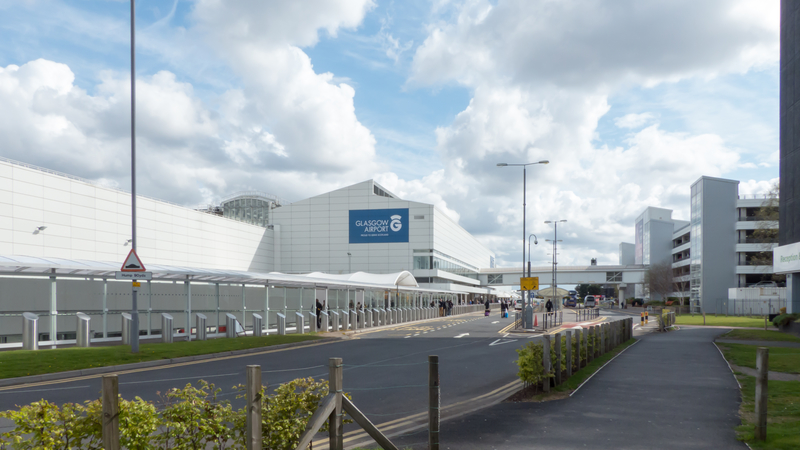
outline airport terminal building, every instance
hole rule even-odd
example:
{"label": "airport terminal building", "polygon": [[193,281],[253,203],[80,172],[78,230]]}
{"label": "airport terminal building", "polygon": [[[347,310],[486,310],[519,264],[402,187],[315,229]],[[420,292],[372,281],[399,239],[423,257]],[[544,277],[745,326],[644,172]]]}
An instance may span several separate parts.
{"label": "airport terminal building", "polygon": [[[460,303],[493,296],[494,288],[479,286],[478,268],[493,266],[494,254],[435,206],[401,199],[373,180],[369,180],[290,204],[270,194],[245,192],[226,199],[219,205],[195,209],[141,196],[137,196],[137,253],[155,278],[143,288],[144,311],[153,316],[150,328],[158,328],[157,313],[167,311],[177,314],[175,327],[190,327],[190,311],[233,313],[244,324],[249,323],[249,313],[260,311],[268,325],[275,323],[275,314],[311,311],[316,298],[327,298],[331,309],[347,309],[354,304],[411,306],[444,297]],[[120,314],[130,306],[130,282],[114,281],[114,275],[131,248],[131,193],[99,185],[73,176],[9,160],[0,160],[0,315],[0,344],[19,334],[19,314],[28,310],[51,318],[53,330],[73,329],[76,310],[103,315],[103,329],[95,329],[95,335],[112,336],[120,330]],[[59,339],[69,338],[69,333],[55,333]]]}

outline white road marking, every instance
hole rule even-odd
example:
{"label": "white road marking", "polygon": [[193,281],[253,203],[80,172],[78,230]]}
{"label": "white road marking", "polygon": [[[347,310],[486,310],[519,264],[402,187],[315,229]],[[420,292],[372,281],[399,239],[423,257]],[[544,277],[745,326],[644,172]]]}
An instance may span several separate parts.
{"label": "white road marking", "polygon": [[489,346],[493,346],[500,345],[507,343],[515,342],[518,340],[514,339],[498,339],[493,342],[489,344]]}
{"label": "white road marking", "polygon": [[57,388],[39,389],[31,390],[15,391],[11,390],[3,392],[0,392],[0,395],[4,394],[21,393],[39,392],[52,391],[64,390],[90,388],[89,384],[84,386],[77,386]]}
{"label": "white road marking", "polygon": [[498,321],[494,321],[490,323],[495,324],[499,323],[499,321]]}
{"label": "white road marking", "polygon": [[[120,382],[119,385],[142,384],[158,382],[174,381],[187,380],[194,380],[198,379],[198,375],[193,375],[195,376],[175,378],[163,379],[148,380],[140,381]],[[233,373],[214,375],[210,375],[202,376],[203,379],[207,378],[224,377],[239,375],[241,374],[237,372],[238,373]]]}
{"label": "white road marking", "polygon": [[510,333],[505,333],[503,337],[504,338],[506,338],[509,334]]}
{"label": "white road marking", "polygon": [[455,338],[461,338],[469,335],[469,333],[465,333],[455,336]]}

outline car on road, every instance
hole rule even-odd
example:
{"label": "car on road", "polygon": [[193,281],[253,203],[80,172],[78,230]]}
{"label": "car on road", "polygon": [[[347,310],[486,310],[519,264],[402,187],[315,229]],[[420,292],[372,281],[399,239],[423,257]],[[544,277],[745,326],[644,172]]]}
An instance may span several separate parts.
{"label": "car on road", "polygon": [[584,297],[584,301],[583,303],[585,308],[592,308],[597,306],[597,302],[594,295],[588,295]]}
{"label": "car on road", "polygon": [[566,299],[564,305],[567,307],[576,307],[577,305],[577,301],[575,298],[571,298],[571,297]]}

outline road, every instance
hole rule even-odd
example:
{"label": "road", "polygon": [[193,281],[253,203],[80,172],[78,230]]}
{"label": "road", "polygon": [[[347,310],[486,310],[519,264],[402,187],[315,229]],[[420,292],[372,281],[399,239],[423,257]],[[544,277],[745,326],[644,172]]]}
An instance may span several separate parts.
{"label": "road", "polygon": [[[515,366],[516,351],[525,341],[538,338],[532,335],[519,336],[501,331],[509,326],[513,319],[501,319],[498,312],[487,318],[481,312],[357,333],[350,339],[324,342],[310,346],[283,350],[266,350],[262,353],[130,371],[119,375],[120,394],[125,398],[141,397],[158,403],[160,393],[203,379],[223,388],[222,398],[230,400],[237,409],[243,405],[231,387],[245,382],[245,365],[256,364],[262,365],[263,381],[273,386],[301,377],[327,378],[329,357],[342,357],[344,365],[343,380],[345,391],[351,393],[354,403],[379,426],[383,424],[390,434],[403,434],[422,427],[427,418],[428,355],[439,355],[443,417],[458,415],[506,397],[520,387]],[[0,388],[0,409],[8,409],[44,398],[54,403],[79,402],[100,397],[100,376],[89,376],[78,379],[42,383],[12,388]],[[348,444],[359,443],[363,435],[353,431],[355,426],[349,425]],[[324,448],[316,442],[314,448]]]}

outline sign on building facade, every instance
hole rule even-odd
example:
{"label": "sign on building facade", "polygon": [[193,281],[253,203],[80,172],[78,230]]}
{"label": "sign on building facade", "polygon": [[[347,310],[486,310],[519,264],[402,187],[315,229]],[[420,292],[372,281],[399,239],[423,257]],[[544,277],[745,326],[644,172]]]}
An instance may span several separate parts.
{"label": "sign on building facade", "polygon": [[349,243],[353,244],[362,243],[409,243],[409,209],[389,209],[349,210]]}

